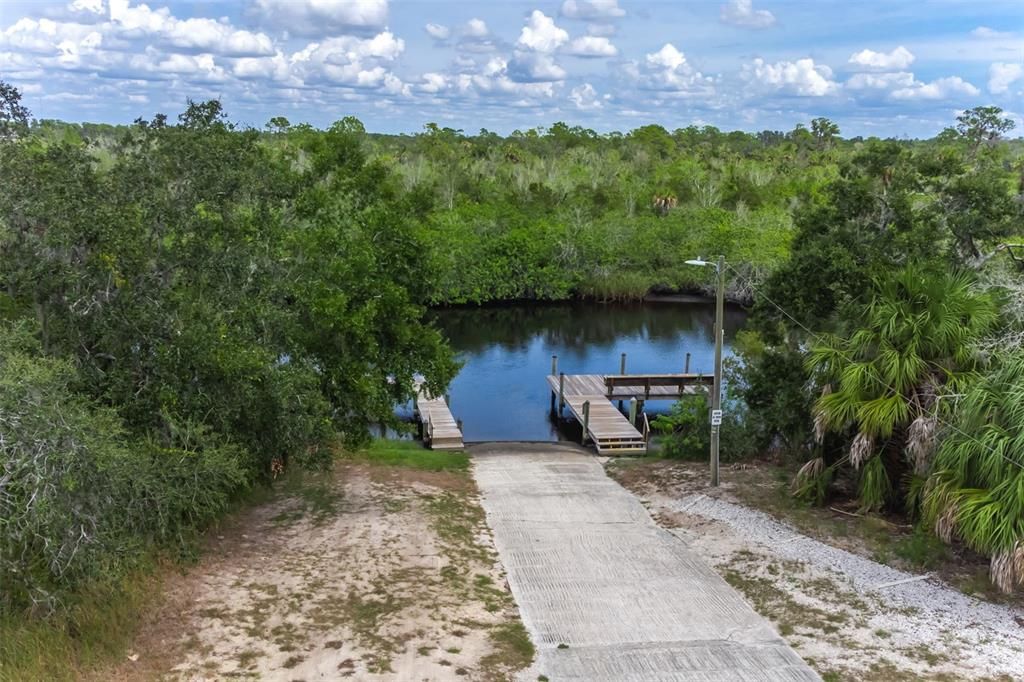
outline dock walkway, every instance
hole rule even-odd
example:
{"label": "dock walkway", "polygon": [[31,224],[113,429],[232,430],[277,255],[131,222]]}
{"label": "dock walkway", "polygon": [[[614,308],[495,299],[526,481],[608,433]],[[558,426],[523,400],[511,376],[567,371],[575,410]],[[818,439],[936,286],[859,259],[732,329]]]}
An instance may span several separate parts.
{"label": "dock walkway", "polygon": [[452,414],[444,397],[431,397],[424,389],[422,384],[418,383],[416,387],[415,410],[423,426],[423,437],[432,449],[455,450],[460,450],[464,448],[463,436],[460,426]]}

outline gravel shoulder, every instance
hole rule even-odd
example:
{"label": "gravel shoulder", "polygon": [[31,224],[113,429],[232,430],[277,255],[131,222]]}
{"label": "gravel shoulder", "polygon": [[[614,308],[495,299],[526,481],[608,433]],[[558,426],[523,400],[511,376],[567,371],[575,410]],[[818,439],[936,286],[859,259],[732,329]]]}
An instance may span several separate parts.
{"label": "gravel shoulder", "polygon": [[671,463],[659,463],[656,476],[644,476],[642,463],[611,463],[608,470],[641,498],[656,520],[714,566],[727,581],[741,591],[760,613],[770,619],[787,641],[827,680],[1024,680],[1024,611],[1015,606],[991,603],[968,596],[932,576],[905,572],[803,535],[788,524],[738,502],[727,484],[716,491],[703,486],[703,466],[695,477],[692,465],[678,462],[678,476],[671,475]]}
{"label": "gravel shoulder", "polygon": [[427,471],[352,461],[339,463],[330,475],[297,477],[281,486],[270,502],[245,510],[213,536],[197,567],[167,578],[161,605],[148,618],[126,662],[96,676],[96,680],[217,680],[226,678],[280,680],[503,680],[531,662],[533,650],[508,589],[468,471]]}

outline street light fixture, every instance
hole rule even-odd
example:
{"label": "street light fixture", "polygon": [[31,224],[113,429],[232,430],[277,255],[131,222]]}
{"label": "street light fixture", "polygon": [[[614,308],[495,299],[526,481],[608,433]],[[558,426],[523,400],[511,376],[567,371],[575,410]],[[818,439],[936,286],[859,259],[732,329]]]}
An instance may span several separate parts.
{"label": "street light fixture", "polygon": [[714,382],[712,397],[712,422],[710,463],[711,475],[711,486],[715,487],[719,486],[719,451],[721,412],[722,378],[722,349],[724,338],[724,328],[723,324],[724,310],[724,256],[719,256],[716,264],[699,258],[685,261],[686,264],[696,266],[713,266],[716,270],[716,291],[715,344]]}

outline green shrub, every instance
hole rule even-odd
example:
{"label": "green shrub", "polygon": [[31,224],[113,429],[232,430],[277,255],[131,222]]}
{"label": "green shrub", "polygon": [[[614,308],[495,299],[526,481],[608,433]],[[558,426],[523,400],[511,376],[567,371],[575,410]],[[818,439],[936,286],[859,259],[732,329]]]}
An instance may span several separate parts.
{"label": "green shrub", "polygon": [[199,429],[173,436],[179,447],[169,448],[129,441],[118,415],[73,391],[76,369],[66,361],[31,354],[31,344],[23,329],[0,334],[0,586],[0,612],[49,614],[62,604],[67,596],[84,583],[123,576],[154,544],[184,546],[198,529],[210,523],[252,479],[252,467],[239,447],[217,443]]}
{"label": "green shrub", "polygon": [[[704,395],[687,396],[674,404],[668,415],[660,415],[653,420],[651,428],[663,435],[662,454],[667,457],[697,460],[709,457],[711,437],[710,411],[707,399]],[[741,401],[730,399],[723,402],[723,419],[720,429],[720,462],[737,461],[755,453],[755,444],[745,420],[745,410]]]}

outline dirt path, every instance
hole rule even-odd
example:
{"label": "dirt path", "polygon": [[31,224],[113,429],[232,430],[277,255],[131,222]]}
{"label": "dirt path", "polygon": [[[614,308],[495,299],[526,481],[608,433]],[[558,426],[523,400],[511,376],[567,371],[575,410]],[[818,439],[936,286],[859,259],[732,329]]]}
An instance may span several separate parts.
{"label": "dirt path", "polygon": [[937,580],[903,572],[803,535],[788,525],[739,503],[727,482],[718,491],[705,487],[706,469],[682,463],[658,462],[611,464],[610,471],[641,498],[657,520],[707,560],[765,616],[772,620],[785,639],[827,679],[887,682],[903,680],[1024,680],[1024,612],[1012,606],[993,604],[970,597]]}
{"label": "dirt path", "polygon": [[154,613],[139,637],[129,661],[97,678],[131,680],[154,679],[207,680],[232,678],[278,680],[317,680],[347,678],[362,680],[504,680],[530,661],[532,650],[496,559],[469,472],[432,472],[360,463],[340,464],[332,475],[306,479],[277,494],[275,501],[247,510],[215,539],[197,567],[169,580],[163,605]]}
{"label": "dirt path", "polygon": [[818,676],[790,649],[768,622],[760,616],[694,552],[654,522],[635,497],[607,477],[596,457],[573,446],[497,444],[472,448],[483,503],[514,594],[540,654],[535,665],[521,680],[647,681],[651,680],[777,682],[818,680]]}

